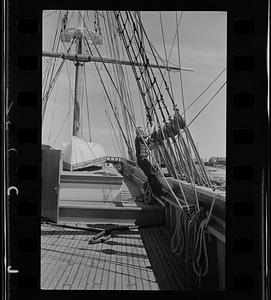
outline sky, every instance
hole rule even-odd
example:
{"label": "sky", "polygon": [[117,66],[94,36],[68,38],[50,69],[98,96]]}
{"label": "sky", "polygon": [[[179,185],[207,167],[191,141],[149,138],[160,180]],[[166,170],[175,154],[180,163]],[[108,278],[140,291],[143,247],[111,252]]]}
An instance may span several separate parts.
{"label": "sky", "polygon": [[[193,72],[183,71],[181,75],[185,107],[187,107],[198,97],[226,66],[226,12],[188,12],[184,11],[178,29],[179,37],[181,66],[194,69]],[[71,135],[72,113],[67,117],[68,110],[72,111],[73,97],[74,71],[72,62],[66,62],[48,101],[43,127],[42,140],[44,144],[50,144],[55,148],[61,148],[62,143],[68,141]],[[226,85],[189,126],[192,136],[202,158],[208,158],[214,156],[226,156]],[[110,114],[115,132],[118,132],[118,127],[114,119],[109,106],[105,99],[102,88],[94,64],[89,62],[86,66],[86,75],[88,104],[90,113],[89,118],[91,126],[91,141],[101,144],[104,148],[107,155],[120,155],[120,148],[116,140],[105,110]],[[165,57],[161,26],[159,12],[142,12],[142,22],[150,40],[161,57]],[[173,49],[169,61],[178,65],[178,49],[176,40],[172,47],[173,39],[176,32],[176,12],[161,12],[167,54]],[[224,72],[208,91],[202,95],[186,113],[186,120],[188,125],[216,92],[226,82],[226,72]],[[44,11],[43,34],[43,50],[50,51],[59,11]],[[141,106],[135,80],[130,67],[126,67],[132,93],[137,125],[142,126],[142,117]],[[182,113],[183,104],[181,94],[180,73],[172,72],[171,77],[174,93],[174,100]],[[86,101],[81,110],[83,116],[84,136],[88,139],[89,135],[87,128],[88,122]],[[99,65],[101,72],[111,94],[117,98],[110,86],[108,77],[103,67]],[[104,45],[99,48],[103,55],[110,57],[107,47]],[[93,13],[89,12],[89,20],[89,29],[93,29]],[[48,59],[45,59],[43,65],[43,74],[45,72]],[[169,110],[173,113],[171,102],[166,100]],[[68,26],[75,26],[77,18],[72,22]],[[178,20],[182,12],[177,12]],[[154,61],[150,55],[150,61]]]}

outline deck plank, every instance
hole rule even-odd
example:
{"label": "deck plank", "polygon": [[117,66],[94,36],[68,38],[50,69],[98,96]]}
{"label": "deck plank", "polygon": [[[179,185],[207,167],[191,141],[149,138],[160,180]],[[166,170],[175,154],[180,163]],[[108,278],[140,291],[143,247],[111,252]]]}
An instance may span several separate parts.
{"label": "deck plank", "polygon": [[[189,289],[183,279],[185,276],[185,269],[182,267],[180,258],[170,251],[170,239],[171,235],[164,227],[147,228],[136,231],[125,231],[114,233],[111,239],[105,243],[95,244],[88,244],[90,234],[82,231],[58,228],[42,227],[41,248],[41,289],[96,290],[184,290]],[[83,223],[71,224],[81,226]]]}
{"label": "deck plank", "polygon": [[72,247],[75,241],[68,236],[68,237],[63,236],[62,238],[63,242],[62,244],[64,248],[62,251],[62,254],[60,260],[62,263],[60,268],[56,275],[55,279],[52,283],[50,287],[52,289],[56,289],[57,286],[63,275],[64,274],[70,259],[70,253],[66,251],[67,246],[68,247]]}
{"label": "deck plank", "polygon": [[135,254],[134,253],[134,248],[130,243],[131,237],[130,233],[129,235],[126,235],[125,240],[126,245],[126,249],[127,253],[131,253],[130,254],[128,257],[128,263],[129,289],[131,290],[135,290],[136,288],[135,271],[135,267],[133,258]]}
{"label": "deck plank", "polygon": [[69,237],[71,240],[71,245],[69,248],[67,247],[66,251],[70,253],[69,254],[67,258],[66,269],[65,267],[64,272],[58,283],[56,287],[56,289],[63,289],[65,288],[65,284],[68,279],[70,273],[73,267],[74,263],[75,256],[77,245],[78,247],[79,240],[76,235],[71,234]]}
{"label": "deck plank", "polygon": [[87,284],[85,288],[85,289],[90,290],[91,290],[93,285],[95,274],[97,269],[98,261],[98,254],[100,254],[96,251],[99,246],[100,248],[100,245],[99,244],[96,244],[92,245],[91,257],[90,268],[90,272],[87,278]]}
{"label": "deck plank", "polygon": [[140,247],[142,247],[142,244],[140,240],[135,238],[131,238],[130,241],[134,248],[133,263],[135,267],[136,286],[137,289],[139,290],[143,290],[142,270],[142,268],[146,266],[143,266],[140,259]]}
{"label": "deck plank", "polygon": [[146,262],[146,258],[148,258],[147,253],[146,253],[144,245],[142,240],[140,240],[139,243],[140,243],[142,247],[139,248],[139,255],[138,259],[141,264],[142,268],[141,269],[142,287],[143,290],[149,290],[150,288],[150,286],[148,280],[148,268],[150,265],[149,258]]}
{"label": "deck plank", "polygon": [[120,239],[115,238],[116,245],[115,249],[116,257],[116,284],[115,289],[118,290],[122,290],[122,265],[121,256],[118,255],[121,249],[121,243]]}
{"label": "deck plank", "polygon": [[48,247],[44,254],[47,259],[50,263],[50,264],[47,264],[46,268],[42,269],[42,279],[45,284],[45,286],[47,286],[46,283],[47,278],[52,271],[53,267],[54,269],[54,264],[51,263],[53,260],[54,262],[56,261],[54,252],[57,251],[58,246],[57,241],[58,241],[57,234],[58,234],[56,229],[54,232],[55,235],[53,235],[48,239],[47,243],[47,247]]}
{"label": "deck plank", "polygon": [[112,252],[109,258],[108,257],[109,263],[109,271],[108,284],[107,289],[109,290],[113,290],[115,289],[116,277],[116,250],[116,246],[113,240],[113,243],[109,241],[107,244],[111,246]]}

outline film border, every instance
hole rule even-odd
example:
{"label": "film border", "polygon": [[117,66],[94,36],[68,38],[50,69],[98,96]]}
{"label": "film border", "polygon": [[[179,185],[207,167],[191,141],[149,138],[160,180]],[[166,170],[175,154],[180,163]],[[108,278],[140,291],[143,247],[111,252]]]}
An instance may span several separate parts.
{"label": "film border", "polygon": [[[267,43],[267,1],[257,2],[242,1],[218,4],[216,1],[199,2],[194,5],[181,4],[178,10],[222,10],[228,12],[227,55],[227,161],[226,249],[226,292],[222,293],[201,292],[201,297],[215,298],[219,297],[227,299],[229,295],[233,298],[259,299],[264,297],[264,258],[266,254],[263,249],[263,216],[267,208],[265,202],[267,178],[267,97],[266,51]],[[7,173],[8,181],[6,186],[8,219],[8,292],[11,298],[28,297],[45,298],[53,294],[67,298],[77,296],[87,297],[93,291],[40,291],[40,210],[41,178],[41,55],[42,9],[56,8],[55,1],[48,0],[35,3],[28,1],[11,1],[6,3],[6,10],[8,14],[7,27],[8,33],[7,40],[8,52],[7,63],[8,67],[7,84],[6,126],[8,130],[6,135],[8,163]],[[93,3],[86,2],[80,7],[80,0],[76,5],[71,1],[57,1],[58,9],[93,9]],[[197,293],[179,292],[184,296],[193,299]]]}

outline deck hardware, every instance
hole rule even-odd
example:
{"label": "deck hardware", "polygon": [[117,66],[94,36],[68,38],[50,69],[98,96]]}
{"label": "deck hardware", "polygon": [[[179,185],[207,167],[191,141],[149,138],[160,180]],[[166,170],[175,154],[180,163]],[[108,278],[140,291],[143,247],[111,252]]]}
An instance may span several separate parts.
{"label": "deck hardware", "polygon": [[101,228],[91,227],[84,227],[74,226],[63,224],[59,224],[45,220],[41,220],[45,223],[43,224],[46,224],[57,227],[65,228],[69,229],[80,230],[92,232],[100,232],[105,230]]}
{"label": "deck hardware", "polygon": [[125,226],[120,226],[112,227],[107,229],[103,229],[102,231],[91,237],[90,241],[89,239],[89,244],[93,244],[105,242],[106,241],[112,237],[112,232],[121,231],[130,231],[137,230],[141,228],[148,228],[153,227],[157,227],[160,225],[155,226],[151,225],[142,226],[134,225],[123,225]]}
{"label": "deck hardware", "polygon": [[94,244],[101,243],[105,242],[111,238],[111,234],[107,234],[106,236],[106,231],[101,231],[103,232],[99,233],[94,236],[89,240],[89,244]]}

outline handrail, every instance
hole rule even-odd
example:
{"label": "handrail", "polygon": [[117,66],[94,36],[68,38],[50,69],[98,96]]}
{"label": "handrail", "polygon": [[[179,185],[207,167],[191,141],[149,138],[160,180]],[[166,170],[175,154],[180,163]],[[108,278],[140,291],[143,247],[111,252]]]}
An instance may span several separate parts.
{"label": "handrail", "polygon": [[[209,230],[212,226],[216,224],[223,232],[225,228],[224,221],[225,223],[225,193],[221,192],[217,192],[216,198],[216,202],[213,213],[211,219],[212,221],[208,227]],[[210,209],[209,208],[213,199],[214,193],[211,189],[206,187],[196,186],[197,192],[199,196],[205,198],[199,201],[206,209]],[[124,169],[136,180],[140,181],[140,170],[131,165],[128,161],[124,159],[123,161],[124,165]],[[179,209],[179,205],[175,202],[173,198],[169,197],[162,197],[161,198],[163,202],[167,204],[175,209]],[[190,184],[183,181],[181,181],[182,186],[186,189],[189,194],[189,190],[191,194],[188,201],[190,205],[195,204],[192,198],[193,190],[190,186]],[[221,240],[219,235],[216,234],[217,230],[210,230],[210,233],[214,234],[218,238]],[[176,184],[174,178],[168,178],[171,184]],[[182,203],[183,201],[181,198],[180,200]],[[183,202],[183,206],[185,205]],[[125,167],[126,164],[126,169]]]}
{"label": "handrail", "polygon": [[125,163],[135,166],[136,164],[136,162],[131,160],[120,157],[114,156],[106,156],[106,162],[111,162],[115,163],[114,162],[122,163],[126,162]]}

